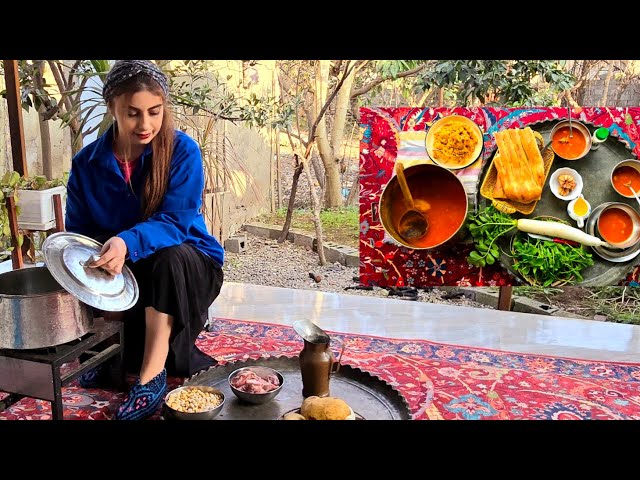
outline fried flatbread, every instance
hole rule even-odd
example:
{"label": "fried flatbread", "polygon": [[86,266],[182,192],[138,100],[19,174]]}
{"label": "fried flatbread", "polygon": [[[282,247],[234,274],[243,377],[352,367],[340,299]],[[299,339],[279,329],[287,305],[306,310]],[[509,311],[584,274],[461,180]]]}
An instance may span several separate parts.
{"label": "fried flatbread", "polygon": [[526,204],[540,199],[542,191],[542,185],[537,182],[534,178],[525,153],[520,141],[520,136],[511,128],[510,130],[500,131],[494,134],[500,154],[494,157],[494,162],[498,171],[498,176],[503,190],[504,190],[506,198]]}
{"label": "fried flatbread", "polygon": [[[494,186],[492,194],[493,198],[498,199],[505,199],[506,195],[502,187],[502,184],[500,180],[500,176],[498,173],[496,176],[496,182]],[[496,152],[495,157],[499,157],[500,154]]]}
{"label": "fried flatbread", "polygon": [[544,170],[544,162],[542,157],[532,130],[529,126],[524,129],[518,129],[517,131],[520,138],[520,141],[526,155],[532,173],[537,183],[541,186],[543,185],[545,175]]}

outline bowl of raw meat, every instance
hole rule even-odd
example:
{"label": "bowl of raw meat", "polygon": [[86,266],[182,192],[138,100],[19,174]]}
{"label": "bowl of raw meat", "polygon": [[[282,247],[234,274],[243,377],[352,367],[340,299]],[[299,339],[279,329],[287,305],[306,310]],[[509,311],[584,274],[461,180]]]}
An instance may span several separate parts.
{"label": "bowl of raw meat", "polygon": [[284,378],[281,373],[274,369],[268,367],[258,366],[251,366],[238,369],[234,371],[229,375],[228,380],[231,390],[240,400],[254,404],[263,404],[268,402],[275,398],[281,391],[284,382]]}

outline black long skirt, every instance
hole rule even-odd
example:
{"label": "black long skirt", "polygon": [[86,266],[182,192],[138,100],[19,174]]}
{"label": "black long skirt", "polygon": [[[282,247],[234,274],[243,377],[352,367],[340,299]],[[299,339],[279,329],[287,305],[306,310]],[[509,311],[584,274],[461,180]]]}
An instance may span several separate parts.
{"label": "black long skirt", "polygon": [[145,307],[152,307],[158,311],[173,316],[173,324],[170,340],[169,354],[166,362],[167,374],[174,376],[187,377],[216,364],[215,360],[196,347],[195,343],[206,322],[209,307],[220,293],[223,281],[223,272],[221,267],[210,257],[187,243],[162,249],[151,256],[133,263],[129,260],[127,264],[136,278],[140,291],[140,296],[136,305],[124,314],[125,329],[124,352],[126,369],[130,372],[139,373],[144,353],[145,337]]}

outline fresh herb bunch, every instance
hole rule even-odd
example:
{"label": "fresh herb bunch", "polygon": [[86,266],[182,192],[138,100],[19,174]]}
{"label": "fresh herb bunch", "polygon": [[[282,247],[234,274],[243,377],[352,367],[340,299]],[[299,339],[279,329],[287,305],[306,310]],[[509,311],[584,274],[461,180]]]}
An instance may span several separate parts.
{"label": "fresh herb bunch", "polygon": [[44,176],[36,175],[30,178],[26,177],[21,177],[18,183],[18,188],[26,190],[43,190],[60,186],[66,186],[70,172],[64,172],[62,177],[49,180]]}
{"label": "fresh herb bunch", "polygon": [[469,216],[468,227],[474,241],[476,249],[467,257],[467,261],[472,265],[480,267],[493,264],[499,256],[500,252],[496,240],[508,232],[516,228],[517,220],[513,218],[509,215],[501,212],[492,206],[488,206],[482,211],[477,214]]}
{"label": "fresh herb bunch", "polygon": [[557,282],[564,284],[576,281],[580,283],[583,279],[581,272],[585,268],[594,264],[592,256],[581,247],[575,247],[565,244],[540,240],[532,241],[523,241],[519,239],[514,239],[512,250],[514,258],[513,269],[534,284],[546,287],[553,285]]}
{"label": "fresh herb bunch", "polygon": [[[0,179],[0,261],[6,259],[12,250],[11,232],[9,224],[9,218],[5,201],[5,196],[13,195],[17,202],[18,198],[17,190],[42,190],[59,186],[66,186],[69,176],[68,172],[63,173],[62,177],[50,180],[43,176],[39,175],[32,177],[21,177],[19,173],[15,171],[7,171]],[[19,246],[22,246],[23,238],[23,234],[19,233],[17,238]],[[20,208],[17,204],[15,213],[20,214]]]}

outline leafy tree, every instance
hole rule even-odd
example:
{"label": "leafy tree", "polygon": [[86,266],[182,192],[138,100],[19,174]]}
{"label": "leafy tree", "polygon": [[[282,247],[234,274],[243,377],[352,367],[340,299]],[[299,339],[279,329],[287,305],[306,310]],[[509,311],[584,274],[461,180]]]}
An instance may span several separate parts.
{"label": "leafy tree", "polygon": [[455,104],[460,105],[475,105],[528,106],[553,104],[560,93],[572,87],[576,77],[564,70],[565,62],[544,60],[451,60],[447,61],[438,61],[433,68],[423,70],[422,81],[425,89],[434,87],[451,89],[455,94]]}
{"label": "leafy tree", "polygon": [[[20,60],[19,66],[22,106],[27,111],[32,107],[40,111],[41,121],[60,119],[71,131],[72,151],[75,155],[82,147],[84,138],[100,128],[102,124],[98,124],[88,127],[90,123],[104,115],[101,111],[96,112],[96,108],[102,105],[101,85],[110,63],[106,60],[77,60],[73,61],[53,60]],[[44,75],[45,68],[49,70],[54,78],[55,84],[48,84]],[[96,77],[100,80],[97,84],[89,80]]]}

